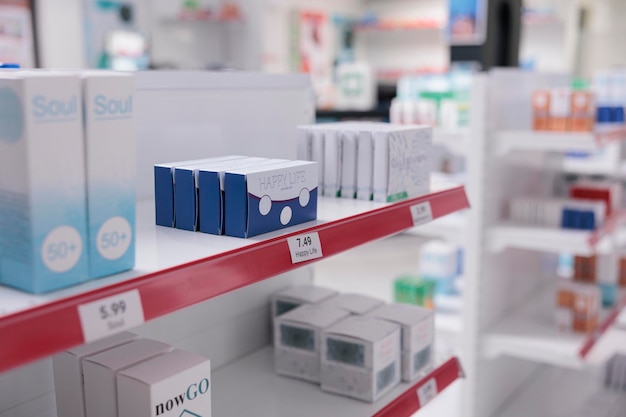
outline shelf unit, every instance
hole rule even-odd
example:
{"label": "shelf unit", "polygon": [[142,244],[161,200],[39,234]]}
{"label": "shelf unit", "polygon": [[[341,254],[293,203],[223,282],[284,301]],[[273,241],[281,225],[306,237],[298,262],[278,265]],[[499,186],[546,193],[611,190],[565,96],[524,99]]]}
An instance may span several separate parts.
{"label": "shelf unit", "polygon": [[250,239],[241,239],[187,232],[154,226],[153,201],[148,201],[138,204],[137,262],[135,270],[113,277],[93,282],[45,296],[32,296],[1,288],[0,299],[6,300],[3,305],[12,303],[12,308],[0,320],[0,332],[11,341],[0,346],[0,372],[85,342],[78,311],[79,306],[104,298],[134,290],[139,291],[146,321],[153,319],[310,263],[292,264],[287,239],[301,234],[318,232],[325,258],[362,244],[400,232],[414,226],[410,208],[414,205],[427,202],[430,206],[435,219],[469,206],[464,189],[459,187],[394,204],[383,204],[353,200],[320,198],[319,221]]}
{"label": "shelf unit", "polygon": [[[620,226],[623,214],[619,213],[608,220],[596,231],[579,231],[523,226],[507,222],[504,217],[511,198],[522,196],[553,196],[553,179],[562,172],[561,156],[569,151],[596,152],[606,144],[623,140],[626,134],[623,128],[601,133],[547,132],[532,131],[531,94],[537,89],[570,85],[568,76],[531,73],[515,70],[492,70],[483,80],[482,104],[485,108],[485,139],[470,148],[472,160],[483,160],[481,164],[470,163],[467,187],[473,207],[473,217],[467,227],[468,247],[466,298],[474,307],[464,312],[465,345],[464,365],[469,375],[464,405],[470,417],[538,415],[553,416],[569,415],[538,411],[546,395],[554,388],[537,382],[536,375],[548,364],[581,372],[607,358],[621,342],[616,342],[612,326],[626,301],[625,297],[611,310],[604,312],[600,328],[592,334],[560,333],[554,322],[554,289],[546,285],[556,272],[556,265],[548,265],[546,251],[553,254],[563,252],[584,255],[613,250],[624,240]],[[511,402],[519,397],[525,398],[511,408]],[[553,385],[567,385],[568,381],[560,380]]]}
{"label": "shelf unit", "polygon": [[[421,404],[417,393],[420,388],[431,381],[435,381],[437,393],[441,392],[464,374],[457,358],[451,358],[438,365],[433,371],[414,383],[402,383],[374,404],[366,403],[321,391],[318,385],[279,376],[273,372],[273,349],[268,347],[260,350],[242,359],[219,370],[214,376],[213,411],[215,415],[248,415],[253,408],[257,417],[275,417],[292,416],[307,417],[330,416],[361,417],[409,417],[427,404]],[[246,396],[242,399],[241,392],[247,392]]]}
{"label": "shelf unit", "polygon": [[[496,358],[505,355],[573,369],[583,369],[591,363],[599,364],[610,358],[610,348],[616,344],[605,341],[603,335],[610,330],[612,324],[616,321],[618,314],[626,304],[626,294],[614,308],[603,311],[598,330],[592,333],[559,332],[554,325],[554,306],[555,288],[549,288],[532,297],[507,317],[500,321],[488,331],[483,343],[484,355],[490,358]],[[609,348],[608,355],[605,348],[607,344]]]}

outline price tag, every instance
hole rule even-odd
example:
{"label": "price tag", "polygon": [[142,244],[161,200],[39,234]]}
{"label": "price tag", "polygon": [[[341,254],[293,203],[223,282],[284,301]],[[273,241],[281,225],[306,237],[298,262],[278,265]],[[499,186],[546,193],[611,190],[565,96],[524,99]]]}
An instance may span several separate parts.
{"label": "price tag", "polygon": [[140,295],[138,290],[133,290],[102,299],[78,306],[78,311],[83,333],[83,336],[86,343],[129,329],[144,323],[144,313]]}
{"label": "price tag", "polygon": [[423,407],[434,398],[436,397],[438,393],[436,381],[433,377],[417,389],[417,394],[420,407],[421,408]]}
{"label": "price tag", "polygon": [[323,254],[319,234],[315,232],[313,233],[304,234],[288,238],[288,244],[291,256],[292,262],[294,264],[311,260],[323,257]]}
{"label": "price tag", "polygon": [[422,224],[427,223],[433,220],[433,216],[431,206],[429,201],[411,206],[410,208],[413,220],[414,226],[417,226]]}

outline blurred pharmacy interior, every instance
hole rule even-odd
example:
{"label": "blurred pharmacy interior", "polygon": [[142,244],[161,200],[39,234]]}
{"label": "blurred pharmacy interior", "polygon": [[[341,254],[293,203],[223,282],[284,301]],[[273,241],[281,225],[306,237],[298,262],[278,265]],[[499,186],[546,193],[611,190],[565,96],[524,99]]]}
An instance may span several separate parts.
{"label": "blurred pharmacy interior", "polygon": [[[0,417],[626,417],[626,25],[626,0],[0,0]],[[83,225],[71,227],[56,218],[62,214]],[[74,198],[80,199],[81,209],[60,207]],[[112,127],[98,130],[98,121],[113,121]],[[94,220],[109,209],[103,226]],[[61,130],[69,120],[76,130]]]}

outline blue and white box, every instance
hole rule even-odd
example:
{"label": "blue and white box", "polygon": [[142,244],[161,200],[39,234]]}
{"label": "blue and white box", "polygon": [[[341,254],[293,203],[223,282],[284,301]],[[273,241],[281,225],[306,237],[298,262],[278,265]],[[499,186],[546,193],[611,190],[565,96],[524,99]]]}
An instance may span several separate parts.
{"label": "blue and white box", "polygon": [[225,235],[246,238],[317,219],[318,179],[318,167],[315,162],[303,161],[292,161],[264,166],[226,171],[225,176]]}
{"label": "blue and white box", "polygon": [[198,214],[199,230],[204,233],[220,235],[224,234],[225,202],[224,184],[225,172],[226,170],[268,165],[287,161],[282,159],[250,158],[226,162],[199,169],[197,178],[199,206]]}
{"label": "blue and white box", "polygon": [[201,163],[205,163],[223,161],[240,158],[242,156],[227,156],[225,157],[219,157],[177,162],[156,164],[154,168],[155,196],[155,206],[156,224],[162,226],[171,227],[175,227],[175,194],[174,171],[176,167]]}
{"label": "blue and white box", "polygon": [[194,231],[198,230],[199,210],[200,203],[199,192],[199,172],[201,168],[213,166],[228,166],[229,163],[238,164],[245,161],[256,162],[262,161],[265,158],[250,158],[242,156],[234,159],[220,160],[213,162],[201,162],[196,164],[177,166],[174,169],[174,174],[175,194],[174,198],[175,214],[175,227],[182,230]]}
{"label": "blue and white box", "polygon": [[90,278],[97,278],[121,272],[133,268],[135,263],[136,160],[136,131],[133,104],[135,81],[133,74],[105,71],[88,71],[81,74],[83,88],[84,132],[86,159],[88,241],[87,250],[89,261]]}
{"label": "blue and white box", "polygon": [[33,293],[42,293],[88,281],[85,157],[82,127],[81,81],[78,76],[65,73],[18,71],[0,73],[0,253],[0,282]]}

